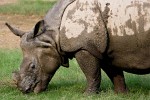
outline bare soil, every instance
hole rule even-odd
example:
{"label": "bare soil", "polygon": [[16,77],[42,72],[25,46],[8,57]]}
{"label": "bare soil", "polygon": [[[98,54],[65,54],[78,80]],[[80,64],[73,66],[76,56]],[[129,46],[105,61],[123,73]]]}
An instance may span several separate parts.
{"label": "bare soil", "polygon": [[[24,31],[29,31],[33,29],[35,24],[44,17],[40,16],[38,16],[32,15],[33,16],[17,15],[12,15],[0,14],[0,49],[2,48],[11,49],[20,48],[19,42],[20,44],[20,38],[16,36],[7,28],[5,24],[6,22]],[[3,5],[10,3],[15,3],[18,1],[16,0],[0,0],[0,6]]]}
{"label": "bare soil", "polygon": [[2,5],[10,3],[16,3],[18,1],[16,0],[0,0],[0,5]]}
{"label": "bare soil", "polygon": [[33,16],[16,15],[8,15],[0,14],[0,48],[6,48],[10,49],[19,48],[20,37],[15,36],[6,26],[5,24],[6,22],[10,24],[11,25],[12,25],[21,30],[26,31],[26,32],[31,30],[33,29],[35,24],[41,19],[43,18],[40,16],[31,15]]}

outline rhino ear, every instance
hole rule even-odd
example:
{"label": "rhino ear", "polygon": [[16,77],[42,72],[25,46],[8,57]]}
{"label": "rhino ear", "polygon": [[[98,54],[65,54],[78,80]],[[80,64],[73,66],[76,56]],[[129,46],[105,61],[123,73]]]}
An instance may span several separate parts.
{"label": "rhino ear", "polygon": [[22,31],[16,28],[15,28],[7,23],[4,24],[16,35],[21,37],[26,33]]}
{"label": "rhino ear", "polygon": [[39,21],[36,25],[35,24],[34,31],[33,35],[34,33],[33,38],[35,38],[37,36],[41,35],[45,30],[46,29],[44,25],[44,20]]}

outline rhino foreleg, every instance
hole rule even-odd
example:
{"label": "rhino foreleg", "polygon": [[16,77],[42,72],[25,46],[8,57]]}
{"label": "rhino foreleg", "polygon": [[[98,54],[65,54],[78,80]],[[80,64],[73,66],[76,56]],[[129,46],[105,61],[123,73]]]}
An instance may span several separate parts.
{"label": "rhino foreleg", "polygon": [[86,93],[90,94],[93,93],[98,93],[99,91],[100,83],[101,79],[101,75],[100,64],[99,59],[98,59],[92,55],[88,52],[83,50],[80,51],[75,54],[75,56],[79,65],[86,77],[87,81],[87,88],[85,92]]}

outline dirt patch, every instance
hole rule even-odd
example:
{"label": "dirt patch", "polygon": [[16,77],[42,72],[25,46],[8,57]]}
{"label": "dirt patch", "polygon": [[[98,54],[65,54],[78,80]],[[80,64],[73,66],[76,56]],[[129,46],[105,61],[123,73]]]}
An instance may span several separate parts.
{"label": "dirt patch", "polygon": [[18,1],[16,0],[0,0],[0,5],[3,5],[11,3],[16,3]]}
{"label": "dirt patch", "polygon": [[33,29],[34,25],[40,20],[44,17],[40,16],[34,16],[36,15],[31,16],[17,15],[8,15],[0,14],[0,29],[1,27],[0,32],[0,48],[7,48],[9,49],[20,48],[19,46],[20,38],[14,35],[5,25],[6,21],[7,22],[12,25],[20,29],[25,31],[29,31]]}
{"label": "dirt patch", "polygon": [[[6,21],[7,22],[12,25],[20,29],[25,31],[29,31],[33,29],[34,25],[41,19],[43,18],[43,16],[39,16],[31,15],[33,16],[17,15],[8,15],[0,14],[0,48],[5,48],[9,49],[20,48],[19,46],[20,38],[14,35],[5,25]],[[0,0],[0,5],[3,5],[12,3],[16,3],[19,1],[17,0]],[[56,1],[54,0],[42,0],[45,1]]]}

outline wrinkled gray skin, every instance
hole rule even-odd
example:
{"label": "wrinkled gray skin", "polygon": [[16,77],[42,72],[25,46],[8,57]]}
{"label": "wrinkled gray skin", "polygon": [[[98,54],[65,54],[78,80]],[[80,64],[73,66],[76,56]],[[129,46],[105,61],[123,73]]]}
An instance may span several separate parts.
{"label": "wrinkled gray skin", "polygon": [[[125,71],[137,74],[146,74],[150,73],[150,47],[149,42],[150,44],[149,36],[150,32],[144,35],[144,40],[148,40],[145,42],[140,42],[144,44],[139,47],[134,45],[130,45],[134,40],[134,35],[130,37],[131,36],[118,37],[120,36],[113,37],[107,30],[106,26],[105,21],[101,15],[99,21],[100,25],[96,31],[89,35],[85,34],[82,35],[77,38],[69,39],[65,36],[65,32],[63,28],[59,31],[60,28],[61,18],[65,9],[68,5],[75,0],[60,0],[48,13],[44,19],[44,20],[38,22],[35,26],[34,30],[30,32],[23,32],[13,27],[6,23],[10,30],[16,35],[21,37],[21,41],[20,45],[22,49],[23,55],[23,59],[18,72],[14,72],[13,76],[18,88],[23,92],[26,93],[33,91],[36,93],[43,91],[47,88],[49,82],[57,70],[61,65],[66,67],[70,66],[69,65],[68,59],[75,57],[77,60],[81,68],[87,79],[87,86],[86,93],[98,93],[100,85],[101,73],[100,69],[104,70],[114,85],[114,90],[117,92],[127,92],[127,87],[126,87],[124,78],[123,71]],[[131,42],[127,42],[130,40]]]}

